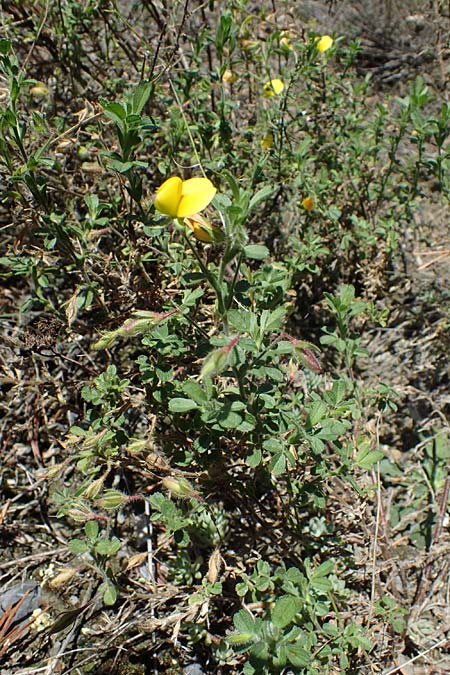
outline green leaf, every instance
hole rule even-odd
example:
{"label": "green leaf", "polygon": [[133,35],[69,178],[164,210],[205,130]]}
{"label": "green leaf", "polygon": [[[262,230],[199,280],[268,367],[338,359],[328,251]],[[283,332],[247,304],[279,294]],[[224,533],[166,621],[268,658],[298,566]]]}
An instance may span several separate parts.
{"label": "green leaf", "polygon": [[269,249],[263,245],[248,245],[243,248],[245,257],[257,260],[261,260],[268,257],[270,253]]}
{"label": "green leaf", "polygon": [[185,413],[194,410],[198,409],[198,404],[194,400],[185,398],[175,397],[169,401],[169,411],[176,413]]}
{"label": "green leaf", "polygon": [[266,186],[259,190],[250,200],[248,207],[248,211],[249,213],[258,205],[263,202],[271,196],[275,192],[275,188],[271,186]]}
{"label": "green leaf", "polygon": [[138,85],[133,96],[132,103],[132,112],[135,114],[139,114],[141,113],[151,94],[152,90],[152,84],[149,82],[141,81]]}
{"label": "green leaf", "polygon": [[308,420],[310,425],[314,426],[323,419],[327,412],[327,407],[323,401],[315,401],[311,406],[309,411]]}
{"label": "green leaf", "polygon": [[328,576],[333,573],[335,563],[333,559],[328,559],[316,568],[313,573],[311,578],[314,579],[319,579],[317,578]]}
{"label": "green leaf", "polygon": [[89,520],[85,525],[85,531],[86,535],[90,540],[94,540],[98,537],[99,527],[97,522],[93,520]]}
{"label": "green leaf", "polygon": [[286,313],[286,307],[281,306],[271,312],[267,310],[263,310],[261,316],[260,323],[261,331],[265,333],[269,333],[279,329],[282,325],[284,321]]}
{"label": "green leaf", "polygon": [[88,549],[87,543],[83,540],[79,539],[72,539],[68,544],[68,548],[71,553],[76,554],[80,554],[86,552]]}
{"label": "green leaf", "polygon": [[108,102],[100,98],[100,102],[103,108],[105,115],[121,127],[123,126],[123,123],[126,118],[126,112],[124,107],[120,103],[116,102]]}
{"label": "green leaf", "polygon": [[284,473],[286,466],[286,459],[285,455],[280,453],[275,455],[271,460],[270,465],[270,471],[273,475],[278,476]]}
{"label": "green leaf", "polygon": [[293,621],[294,617],[301,611],[303,604],[302,600],[297,597],[289,595],[284,595],[277,599],[274,607],[272,611],[272,621],[274,625],[280,628],[283,628]]}
{"label": "green leaf", "polygon": [[11,41],[7,39],[0,39],[0,55],[4,56],[8,55],[11,49]]}
{"label": "green leaf", "polygon": [[114,605],[117,599],[117,592],[116,588],[112,585],[111,584],[107,584],[106,590],[104,590],[103,597],[103,601],[105,605],[110,606]]}
{"label": "green leaf", "polygon": [[255,468],[261,464],[262,458],[262,454],[261,449],[258,448],[254,448],[251,454],[247,456],[246,460],[246,464],[252,468]]}
{"label": "green leaf", "polygon": [[249,612],[245,610],[241,610],[234,615],[233,620],[234,625],[237,631],[250,633],[251,634],[255,634],[255,620],[253,616]]}
{"label": "green leaf", "polygon": [[304,667],[308,666],[311,662],[311,654],[307,652],[304,648],[297,644],[290,644],[286,646],[287,658],[292,665],[298,667]]}
{"label": "green leaf", "polygon": [[384,453],[380,450],[375,450],[367,452],[362,448],[358,453],[356,460],[359,467],[365,470],[370,470],[372,466],[382,459],[384,458]]}
{"label": "green leaf", "polygon": [[121,547],[121,543],[117,538],[112,540],[102,540],[98,542],[95,546],[95,551],[100,555],[111,556],[118,552]]}
{"label": "green leaf", "polygon": [[196,403],[200,405],[207,401],[207,396],[205,391],[198,382],[193,380],[189,380],[183,384],[182,388],[183,392],[192,400]]}
{"label": "green leaf", "polygon": [[227,429],[237,429],[242,422],[242,416],[228,408],[226,408],[218,415],[218,422],[222,428]]}

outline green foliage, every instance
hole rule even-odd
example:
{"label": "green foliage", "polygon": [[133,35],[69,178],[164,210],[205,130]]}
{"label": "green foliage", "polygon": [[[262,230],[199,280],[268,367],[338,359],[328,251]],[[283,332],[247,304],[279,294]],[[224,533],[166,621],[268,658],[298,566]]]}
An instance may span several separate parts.
{"label": "green foliage", "polygon": [[[320,55],[315,32],[288,36],[268,22],[265,10],[254,16],[245,0],[233,2],[221,13],[202,5],[195,30],[166,31],[180,8],[143,3],[142,12],[161,27],[159,42],[150,46],[110,2],[59,3],[54,20],[58,51],[71,85],[63,101],[53,105],[54,92],[37,91],[30,63],[10,40],[0,39],[0,70],[6,89],[0,112],[0,162],[7,184],[3,199],[16,210],[34,211],[20,227],[12,225],[8,249],[0,259],[2,280],[25,290],[22,311],[47,311],[65,320],[69,345],[82,344],[72,401],[75,419],[64,441],[65,456],[52,495],[57,514],[72,532],[67,549],[101,581],[99,592],[106,606],[127,602],[145,582],[146,612],[163,643],[178,637],[211,665],[246,674],[354,672],[373,647],[364,626],[348,609],[356,587],[354,562],[346,547],[346,530],[330,510],[333,494],[372,495],[372,472],[378,465],[383,479],[405,489],[401,500],[390,508],[391,527],[407,534],[417,546],[429,549],[438,511],[436,497],[446,478],[448,443],[439,430],[423,440],[423,466],[406,479],[401,466],[387,458],[369,424],[395,408],[395,392],[382,382],[367,386],[362,375],[368,352],[364,327],[386,326],[390,309],[384,290],[401,232],[411,221],[425,182],[434,179],[441,200],[449,194],[448,102],[436,107],[433,93],[420,76],[409,85],[409,94],[393,101],[374,95],[370,77],[360,78],[354,68],[360,45],[337,38],[330,50]],[[195,237],[186,222],[157,214],[151,196],[168,176],[208,176],[219,191],[205,211],[221,235],[211,245]],[[158,561],[155,579],[132,578],[134,567],[121,566],[120,552],[134,553],[133,517],[145,509],[146,550]],[[405,611],[385,594],[375,602],[375,615],[399,634],[405,629]],[[102,22],[106,31],[98,57],[104,70],[97,72],[86,45]],[[285,84],[279,95],[264,96],[264,84],[277,77]],[[259,40],[259,21],[265,24],[267,37]],[[89,98],[75,93],[88,86]]]}

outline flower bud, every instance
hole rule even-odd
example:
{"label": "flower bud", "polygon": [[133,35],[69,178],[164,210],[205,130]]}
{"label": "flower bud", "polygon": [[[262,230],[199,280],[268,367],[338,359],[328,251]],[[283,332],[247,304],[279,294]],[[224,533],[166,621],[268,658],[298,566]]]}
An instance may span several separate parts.
{"label": "flower bud", "polygon": [[226,346],[212,352],[205,358],[200,375],[200,379],[204,379],[207,377],[212,377],[221,373],[226,367],[229,355],[233,347],[237,344],[240,336],[235,336]]}
{"label": "flower bud", "polygon": [[223,241],[225,237],[223,231],[218,227],[212,224],[198,214],[185,218],[184,221],[185,225],[191,229],[196,239],[204,243],[219,243]]}
{"label": "flower bud", "polygon": [[208,565],[208,569],[207,578],[210,583],[213,584],[216,582],[220,572],[222,561],[219,549],[215,549],[209,560]]}
{"label": "flower bud", "polygon": [[104,492],[102,497],[95,502],[95,505],[100,508],[107,510],[113,510],[118,508],[128,500],[127,496],[116,490],[111,489]]}
{"label": "flower bud", "polygon": [[128,337],[142,334],[149,331],[160,322],[168,318],[172,315],[178,313],[178,310],[174,310],[164,313],[160,313],[142,310],[136,312],[117,329],[103,334],[99,340],[93,345],[93,349],[97,350],[102,349],[109,348],[118,337]]}
{"label": "flower bud", "polygon": [[84,490],[83,497],[87,499],[95,499],[102,489],[106,476],[101,476],[94,481]]}
{"label": "flower bud", "polygon": [[227,363],[228,357],[227,353],[223,349],[213,350],[205,359],[200,373],[200,379],[202,380],[208,377],[213,377],[221,373],[225,368]]}
{"label": "flower bud", "polygon": [[167,489],[173,495],[177,497],[186,498],[192,497],[196,495],[196,492],[192,485],[185,478],[181,477],[174,477],[169,476],[162,479],[162,483],[163,487]]}
{"label": "flower bud", "polygon": [[279,44],[279,45],[282,50],[285,54],[287,54],[293,50],[292,44],[290,40],[290,38],[289,31],[283,31],[280,33]]}
{"label": "flower bud", "polygon": [[37,100],[40,99],[47,97],[49,93],[49,90],[47,86],[42,82],[37,82],[34,86],[30,88],[30,93],[33,98]]}
{"label": "flower bud", "polygon": [[67,568],[61,571],[48,582],[48,586],[53,589],[55,589],[66,585],[73,577],[78,572],[78,568]]}
{"label": "flower bud", "polygon": [[94,515],[90,510],[82,505],[76,505],[78,506],[70,507],[67,511],[67,515],[71,518],[76,522],[84,523],[85,522],[92,519]]}

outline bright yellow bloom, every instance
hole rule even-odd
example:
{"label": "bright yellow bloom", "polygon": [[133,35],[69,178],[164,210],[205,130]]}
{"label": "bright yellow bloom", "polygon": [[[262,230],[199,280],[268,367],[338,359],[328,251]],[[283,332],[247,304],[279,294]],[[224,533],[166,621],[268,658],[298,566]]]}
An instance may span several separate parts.
{"label": "bright yellow bloom", "polygon": [[264,96],[268,97],[272,97],[276,95],[280,95],[284,88],[284,82],[280,79],[274,79],[269,81],[265,84],[263,88],[263,92]]}
{"label": "bright yellow bloom", "polygon": [[199,214],[184,218],[184,224],[191,229],[196,239],[204,243],[219,243],[224,240],[225,237],[223,231],[218,227],[210,223]]}
{"label": "bright yellow bloom", "polygon": [[316,45],[317,48],[320,53],[324,53],[326,51],[331,47],[333,43],[333,39],[328,35],[323,35],[318,41]]}
{"label": "bright yellow bloom", "polygon": [[315,202],[313,198],[309,196],[305,198],[302,200],[301,205],[305,210],[310,211],[314,208],[315,204]]}
{"label": "bright yellow bloom", "polygon": [[261,147],[266,150],[269,150],[272,146],[274,142],[274,137],[272,133],[267,133],[265,137],[260,141]]}
{"label": "bright yellow bloom", "polygon": [[175,175],[167,180],[158,188],[154,202],[155,208],[161,213],[177,218],[183,218],[191,216],[204,209],[212,200],[215,195],[217,190],[209,179],[198,177],[192,178],[185,181]]}

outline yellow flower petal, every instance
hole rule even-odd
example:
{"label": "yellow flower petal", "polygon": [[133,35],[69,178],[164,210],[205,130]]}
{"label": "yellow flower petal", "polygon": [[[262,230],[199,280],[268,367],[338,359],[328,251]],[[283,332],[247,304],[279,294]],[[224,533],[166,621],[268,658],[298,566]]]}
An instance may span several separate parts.
{"label": "yellow flower petal", "polygon": [[269,97],[273,97],[273,96],[281,94],[284,88],[284,82],[280,79],[274,79],[269,81],[265,84],[263,88],[263,92],[264,96]]}
{"label": "yellow flower petal", "polygon": [[181,196],[176,213],[176,217],[183,218],[188,217],[193,215],[204,209],[212,200],[216,193],[216,189],[210,180],[206,178],[196,177],[182,182]]}
{"label": "yellow flower petal", "polygon": [[154,202],[154,206],[159,212],[169,216],[176,217],[181,198],[183,182],[179,177],[174,176],[168,179],[158,188]]}
{"label": "yellow flower petal", "polygon": [[229,69],[225,69],[222,75],[222,81],[228,83],[233,84],[238,78],[238,77],[234,72]]}
{"label": "yellow flower petal", "polygon": [[308,196],[301,202],[301,205],[305,210],[310,211],[314,208],[315,204],[315,202],[313,198]]}
{"label": "yellow flower petal", "polygon": [[327,35],[323,35],[318,41],[316,45],[317,48],[320,53],[324,53],[326,51],[331,47],[333,43],[333,39],[329,36]]}

